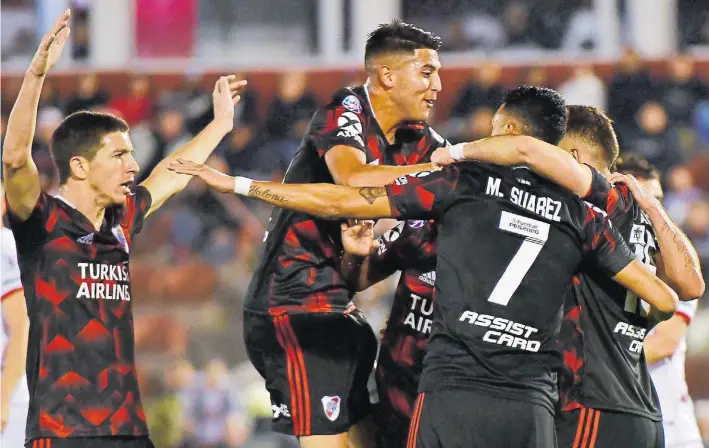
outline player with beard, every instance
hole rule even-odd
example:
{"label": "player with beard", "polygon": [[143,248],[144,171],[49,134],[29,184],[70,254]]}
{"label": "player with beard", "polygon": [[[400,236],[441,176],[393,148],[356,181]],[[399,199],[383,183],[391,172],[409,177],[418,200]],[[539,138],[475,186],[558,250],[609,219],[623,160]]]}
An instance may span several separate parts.
{"label": "player with beard", "polygon": [[[591,208],[576,197],[528,170],[467,162],[438,172],[424,172],[400,178],[384,187],[347,188],[333,185],[281,184],[227,176],[201,164],[180,160],[170,166],[174,171],[199,177],[221,192],[229,191],[326,218],[349,217],[367,219],[385,217],[405,219],[434,218],[438,224],[438,252],[436,276],[436,300],[432,330],[409,434],[409,446],[487,446],[546,447],[556,445],[553,413],[558,398],[554,370],[559,362],[557,339],[565,293],[583,261],[651,303],[659,317],[674,312],[678,296],[635,258],[626,244],[602,212]],[[522,87],[509,92],[493,120],[493,135],[527,134],[556,145],[565,134],[567,114],[562,97],[548,88]]]}
{"label": "player with beard", "polygon": [[[274,208],[259,264],[249,286],[244,307],[244,336],[249,358],[264,379],[271,398],[275,431],[297,436],[302,446],[347,447],[347,443],[366,444],[370,430],[359,431],[371,413],[367,383],[376,355],[376,338],[371,328],[349,304],[354,293],[340,271],[342,249],[339,224],[282,208]],[[427,161],[432,147],[443,145],[445,141],[425,124],[441,86],[438,53],[441,42],[438,37],[405,23],[396,21],[376,28],[367,39],[364,64],[368,77],[365,85],[338,90],[327,103],[316,112],[285,176],[284,183],[332,183],[344,185],[383,185],[403,175],[421,170],[422,166],[409,166]],[[397,144],[397,133],[412,134],[409,144]]]}
{"label": "player with beard", "polygon": [[[586,268],[574,281],[574,287],[566,302],[565,318],[560,337],[565,349],[565,374],[561,378],[561,411],[557,413],[557,426],[560,446],[584,447],[593,445],[662,446],[663,441],[660,410],[642,350],[642,340],[652,324],[646,306],[636,296],[608,281],[601,273]],[[619,180],[610,170],[618,155],[618,146],[611,122],[603,113],[591,107],[569,106],[569,120],[566,135],[559,145],[563,151],[544,142],[524,137],[491,138],[449,149],[444,147],[432,159],[445,165],[456,159],[477,160],[508,165],[524,165],[577,193],[607,211],[612,222],[633,248],[637,258],[674,288],[683,300],[690,300],[702,295],[704,288],[698,258],[689,240],[670,219],[658,201],[649,201],[645,195],[637,197],[631,194],[632,189],[621,183],[612,188],[609,181]]]}
{"label": "player with beard", "polygon": [[[659,400],[662,413],[666,447],[671,448],[704,448],[697,422],[692,399],[689,395],[685,375],[686,332],[697,310],[697,300],[679,303],[677,311],[672,318],[658,324],[650,331],[644,341],[644,353]],[[627,185],[643,211],[649,214],[657,207],[656,202],[661,202],[663,195],[659,173],[647,161],[636,155],[620,158],[617,164],[617,171],[625,176],[614,173],[611,179],[615,182],[621,182]]]}
{"label": "player with beard", "polygon": [[26,369],[30,393],[30,402],[26,433],[26,446],[47,448],[118,447],[151,447],[136,374],[132,304],[129,273],[129,253],[134,237],[140,230],[146,217],[187,185],[189,179],[169,171],[166,166],[177,157],[188,157],[204,161],[233,126],[234,106],[239,99],[237,93],[246,84],[231,77],[220,77],[213,93],[214,119],[202,132],[159,164],[144,182],[130,190],[138,170],[126,123],[113,115],[79,111],[64,119],[53,134],[50,149],[60,180],[59,196],[53,197],[41,191],[39,175],[31,154],[39,97],[48,72],[58,60],[69,35],[69,13],[68,9],[43,39],[28,69],[8,122],[2,157],[4,186],[9,220],[16,244],[30,323]]}

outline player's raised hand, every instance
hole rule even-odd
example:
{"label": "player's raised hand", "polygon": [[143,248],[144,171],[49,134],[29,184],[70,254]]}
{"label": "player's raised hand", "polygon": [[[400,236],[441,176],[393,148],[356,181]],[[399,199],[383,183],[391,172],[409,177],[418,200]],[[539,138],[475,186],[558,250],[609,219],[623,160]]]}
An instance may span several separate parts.
{"label": "player's raised hand", "polygon": [[433,152],[431,156],[431,161],[435,167],[443,167],[451,165],[457,162],[451,155],[450,151],[450,147],[440,147]]}
{"label": "player's raised hand", "polygon": [[210,187],[225,193],[234,191],[234,178],[218,171],[211,167],[205,164],[200,164],[183,159],[177,159],[177,161],[168,164],[168,169],[176,173],[200,178]]}
{"label": "player's raised hand", "polygon": [[615,172],[611,174],[608,179],[612,183],[622,183],[628,186],[631,193],[637,202],[639,206],[643,211],[648,212],[653,207],[659,205],[658,201],[647,188],[640,184],[634,176],[630,174],[627,175]]}
{"label": "player's raised hand", "polygon": [[59,59],[69,37],[70,32],[69,21],[71,13],[68,8],[55,23],[52,29],[44,35],[29,67],[28,71],[37,76],[44,76],[56,63]]}
{"label": "player's raised hand", "polygon": [[342,223],[341,228],[342,244],[346,252],[356,256],[366,257],[376,252],[380,245],[379,241],[374,238],[374,233],[373,228],[374,222],[369,220],[353,223]]}
{"label": "player's raised hand", "polygon": [[234,106],[239,102],[241,98],[239,94],[247,84],[247,80],[237,80],[235,75],[221,76],[216,83],[212,94],[213,102],[214,119],[226,123],[231,123],[230,131],[233,127],[234,113]]}

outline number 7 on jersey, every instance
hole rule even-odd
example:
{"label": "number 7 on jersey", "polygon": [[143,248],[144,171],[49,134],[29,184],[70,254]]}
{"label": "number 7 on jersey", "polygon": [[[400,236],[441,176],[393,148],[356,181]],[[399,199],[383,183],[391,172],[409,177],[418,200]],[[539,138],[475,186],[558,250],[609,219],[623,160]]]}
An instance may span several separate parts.
{"label": "number 7 on jersey", "polygon": [[549,234],[550,224],[541,221],[502,211],[498,229],[526,237],[521,246],[507,267],[487,300],[500,305],[507,306],[512,296],[518,288],[523,279],[540,253],[548,238]]}

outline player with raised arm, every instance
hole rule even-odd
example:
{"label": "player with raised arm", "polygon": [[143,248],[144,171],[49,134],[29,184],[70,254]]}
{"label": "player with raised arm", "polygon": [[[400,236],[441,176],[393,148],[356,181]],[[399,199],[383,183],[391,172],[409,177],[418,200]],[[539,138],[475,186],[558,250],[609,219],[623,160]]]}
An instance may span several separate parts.
{"label": "player with raised arm", "polygon": [[[201,165],[183,161],[170,165],[177,172],[197,176],[219,191],[231,191],[323,217],[434,219],[438,222],[438,250],[434,320],[409,436],[410,446],[485,446],[546,447],[555,445],[554,414],[557,397],[554,369],[560,361],[556,343],[565,292],[583,261],[651,303],[660,314],[674,313],[678,296],[639,262],[603,213],[588,206],[577,197],[524,168],[512,168],[472,163],[406,176],[385,187],[348,188],[332,185],[300,185],[268,183],[229,177]],[[556,145],[565,133],[567,114],[562,97],[550,89],[522,88],[510,92],[493,122],[493,136],[521,131]]]}
{"label": "player with raised arm", "polygon": [[[699,430],[692,400],[689,395],[685,375],[686,332],[697,310],[697,300],[687,302],[680,302],[677,311],[673,317],[655,326],[648,334],[644,341],[644,353],[657,394],[662,412],[665,443],[667,448],[704,448]],[[614,173],[612,181],[626,183],[642,208],[649,213],[653,209],[655,200],[662,201],[663,195],[659,173],[645,160],[634,154],[617,161],[617,171],[625,177]]]}
{"label": "player with raised arm", "polygon": [[136,375],[133,322],[129,272],[129,253],[135,234],[140,231],[145,217],[156,210],[170,197],[184,188],[190,179],[167,170],[167,165],[177,157],[186,157],[203,162],[232,128],[237,93],[246,84],[231,77],[220,77],[213,92],[214,119],[202,132],[159,164],[142,184],[131,189],[138,170],[125,121],[109,114],[77,112],[64,119],[53,134],[50,149],[60,180],[59,196],[53,197],[41,191],[37,168],[31,156],[31,143],[34,135],[38,103],[44,79],[59,57],[69,34],[68,9],[43,39],[28,69],[8,122],[2,157],[4,186],[9,220],[17,247],[30,324],[27,363],[30,403],[26,432],[26,446],[47,448],[118,447],[151,447]]}
{"label": "player with raised arm", "polygon": [[[646,363],[642,354],[642,341],[652,325],[646,307],[633,295],[591,270],[585,270],[576,279],[567,303],[564,323],[560,337],[565,347],[566,370],[560,381],[562,397],[561,411],[557,413],[557,426],[560,446],[575,446],[585,439],[596,441],[600,445],[638,443],[642,446],[660,446],[662,442],[662,418]],[[703,294],[704,286],[698,260],[690,242],[669,218],[658,201],[650,201],[644,196],[632,195],[633,188],[620,184],[612,188],[606,177],[613,182],[616,178],[609,172],[618,155],[618,145],[611,121],[601,112],[591,107],[569,106],[569,120],[566,135],[560,144],[565,151],[541,141],[518,137],[497,140],[493,138],[463,145],[450,151],[443,147],[433,158],[442,164],[448,163],[450,154],[462,149],[464,158],[479,159],[489,162],[515,165],[523,162],[537,172],[581,195],[591,202],[607,211],[612,222],[633,248],[636,256],[653,270],[658,266],[658,276],[674,287],[683,300],[691,300]]]}
{"label": "player with raised arm", "polygon": [[[15,244],[11,231],[3,226],[0,230],[0,293],[1,297],[0,318],[0,440],[2,446],[20,446],[24,444],[26,422],[29,403],[29,395],[25,372],[29,323],[17,259]],[[0,221],[5,216],[4,194],[0,185]]]}
{"label": "player with raised arm", "polygon": [[[311,215],[280,208],[274,208],[262,255],[248,289],[244,310],[244,336],[249,358],[266,382],[272,404],[274,430],[298,437],[302,446],[347,447],[348,441],[357,445],[365,444],[367,430],[359,431],[371,413],[367,383],[376,355],[376,336],[364,319],[352,319],[351,299],[354,293],[340,271],[342,248],[339,224],[318,219]],[[441,86],[438,52],[441,42],[438,37],[405,23],[397,21],[380,26],[368,36],[364,63],[368,78],[365,85],[338,90],[328,103],[316,112],[285,176],[284,183],[334,183],[344,185],[384,185],[403,175],[423,169],[409,165],[425,162],[433,145],[442,145],[446,142],[425,124]],[[396,137],[405,127],[411,141],[401,145]]]}

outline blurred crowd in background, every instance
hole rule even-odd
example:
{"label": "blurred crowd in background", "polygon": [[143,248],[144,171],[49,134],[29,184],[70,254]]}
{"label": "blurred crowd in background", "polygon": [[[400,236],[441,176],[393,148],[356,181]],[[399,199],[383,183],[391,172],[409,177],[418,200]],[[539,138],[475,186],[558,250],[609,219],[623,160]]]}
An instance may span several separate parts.
{"label": "blurred crowd in background", "polygon": [[[134,248],[132,270],[136,301],[136,340],[149,417],[158,446],[174,446],[185,440],[188,446],[240,446],[254,431],[266,426],[271,412],[263,386],[247,360],[242,346],[241,305],[270,214],[270,207],[232,195],[215,194],[197,180],[148,221]],[[693,59],[682,55],[668,62],[668,78],[651,77],[640,57],[628,50],[607,82],[598,77],[591,65],[578,65],[561,85],[548,85],[548,69],[540,66],[523,71],[517,82],[557,88],[571,104],[590,104],[608,111],[615,121],[623,153],[641,154],[661,171],[665,188],[665,206],[695,244],[705,266],[709,266],[709,85],[697,76]],[[42,95],[33,154],[41,170],[44,190],[55,192],[58,186],[47,147],[52,133],[64,116],[80,109],[111,111],[128,121],[142,180],[157,162],[183,144],[211,120],[211,92],[203,87],[199,73],[187,74],[179,88],[165,92],[152,87],[150,75],[137,75],[130,81],[127,95],[112,97],[101,88],[101,75],[87,74],[80,77],[77,90],[70,95],[59,95],[50,77]],[[285,72],[280,76],[277,93],[264,114],[257,113],[258,95],[247,91],[237,109],[235,127],[208,162],[215,168],[236,175],[280,181],[318,103],[305,72]],[[475,140],[489,135],[490,120],[508,85],[501,84],[501,66],[487,61],[470,70],[468,84],[456,93],[450,110],[436,110],[433,124],[440,133],[455,142]],[[376,330],[382,327],[389,309],[395,278],[359,295],[359,301]],[[709,355],[709,301],[700,302],[700,312],[690,331],[690,354]],[[3,133],[12,98],[3,98],[2,117]],[[352,79],[352,85],[364,79]]]}
{"label": "blurred crowd in background", "polygon": [[[218,195],[196,181],[148,220],[131,253],[137,354],[148,419],[156,447],[297,447],[294,441],[267,432],[272,410],[262,381],[247,359],[242,341],[242,303],[270,216],[270,206],[233,195]],[[455,143],[488,137],[491,119],[506,89],[522,83],[557,88],[570,104],[594,105],[608,112],[615,122],[623,154],[636,153],[645,157],[662,172],[666,209],[693,241],[709,274],[709,73],[699,73],[693,58],[696,46],[709,45],[709,1],[678,0],[679,56],[669,59],[658,77],[633,50],[625,50],[610,72],[579,62],[561,83],[548,66],[538,64],[518,71],[515,79],[503,76],[504,67],[491,60],[470,64],[465,85],[447,89],[444,58],[444,94],[454,100],[436,108],[432,123],[439,133]],[[64,116],[81,109],[109,111],[123,117],[129,124],[142,180],[157,162],[196,135],[211,119],[211,93],[200,70],[190,68],[177,87],[165,89],[148,74],[133,74],[125,89],[108,88],[105,76],[81,65],[91,59],[90,0],[70,0],[74,13],[71,50],[72,68],[81,70],[74,90],[59,89],[58,78],[48,78],[42,95],[33,152],[42,174],[43,189],[55,193],[58,187],[48,148],[52,133]],[[480,52],[493,56],[553,50],[561,52],[560,60],[577,59],[573,55],[595,51],[599,37],[591,0],[403,0],[401,17],[440,34],[445,42],[444,52]],[[261,99],[258,89],[248,89],[237,107],[235,127],[207,163],[222,171],[254,178],[280,181],[322,96],[308,73],[282,70],[273,98]],[[301,26],[305,52],[318,53],[318,0],[211,0],[198,2],[199,19],[195,56],[221,56],[220,49],[236,52],[266,41],[296,56],[301,55],[290,47],[300,34],[285,35],[293,24]],[[688,377],[705,436],[709,440],[709,300],[704,299],[689,332]],[[36,46],[35,19],[31,10],[39,0],[2,0],[2,62],[26,64]],[[357,301],[376,331],[384,326],[397,278],[392,278],[358,295]],[[3,89],[0,130],[2,137],[14,96]],[[348,49],[355,37],[346,20],[344,44]],[[365,79],[359,72],[342,85],[361,84]],[[346,17],[357,0],[342,0]],[[627,14],[626,0],[618,0],[621,15]],[[251,72],[245,78],[255,80],[259,72]]]}

